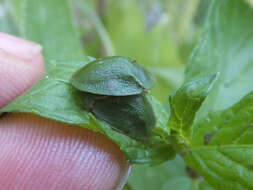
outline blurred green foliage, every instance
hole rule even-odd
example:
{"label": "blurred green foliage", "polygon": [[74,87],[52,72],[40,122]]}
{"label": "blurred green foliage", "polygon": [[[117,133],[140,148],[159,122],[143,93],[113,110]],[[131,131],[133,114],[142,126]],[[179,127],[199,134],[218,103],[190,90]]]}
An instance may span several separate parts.
{"label": "blurred green foliage", "polygon": [[153,95],[161,101],[165,102],[170,92],[180,86],[183,80],[184,67],[187,62],[190,53],[198,38],[201,29],[202,19],[205,12],[207,1],[191,0],[182,0],[178,1],[168,0],[132,0],[124,1],[110,0],[82,1],[74,0],[75,8],[83,33],[84,48],[88,55],[96,57],[100,57],[111,54],[126,56],[136,59],[138,63],[149,69],[156,76],[157,82],[155,87],[152,91]]}
{"label": "blurred green foliage", "polygon": [[[129,178],[128,185],[126,185],[130,187],[134,190],[190,190],[213,190],[212,187],[207,184],[201,177],[197,176],[193,176],[193,179],[189,177],[190,173],[186,169],[183,159],[178,156],[173,161],[169,161],[158,166],[153,167],[149,167],[144,165],[137,165],[133,167],[132,172]],[[128,189],[123,189],[126,190]]]}

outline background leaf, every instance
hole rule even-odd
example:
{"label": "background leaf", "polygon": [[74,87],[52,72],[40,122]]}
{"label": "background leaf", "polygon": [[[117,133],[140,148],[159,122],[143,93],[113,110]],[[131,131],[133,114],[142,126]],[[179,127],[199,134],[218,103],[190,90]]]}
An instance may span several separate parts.
{"label": "background leaf", "polygon": [[60,0],[42,0],[44,1],[36,0],[23,0],[21,7],[22,7],[21,12],[22,36],[32,41],[38,42],[43,46],[44,50],[43,52],[46,60],[69,61],[79,61],[84,59],[79,36],[73,21],[70,4],[68,0],[63,2]]}
{"label": "background leaf", "polygon": [[205,116],[208,112],[227,108],[235,103],[252,90],[253,90],[252,76],[253,70],[253,37],[252,39],[253,31],[252,19],[253,15],[253,10],[245,1],[227,0],[219,1],[215,0],[210,7],[203,33],[197,46],[193,52],[186,70],[185,80],[189,81],[199,77],[209,75],[220,71],[220,77],[211,92],[198,114],[198,118]]}
{"label": "background leaf", "polygon": [[252,167],[253,161],[253,126],[252,128],[253,120],[253,92],[252,92],[232,107],[225,110],[212,113],[198,122],[196,125],[197,130],[194,135],[193,139],[192,148],[184,159],[188,164],[202,175],[213,185],[218,189],[224,190],[225,189],[232,189],[236,190],[243,189],[253,189],[253,181],[252,183],[253,173]]}
{"label": "background leaf", "polygon": [[191,149],[184,158],[187,164],[202,175],[207,181],[218,189],[224,190],[231,189],[237,190],[242,189],[253,189],[252,179],[253,175],[251,167],[253,158],[252,139],[252,130],[253,106],[252,92],[245,97],[238,103],[233,105],[253,89],[252,77],[253,69],[253,37],[253,27],[251,19],[253,16],[253,9],[244,1],[228,0],[216,1],[212,2],[203,33],[198,45],[193,52],[188,66],[186,70],[186,82],[213,72],[220,72],[220,76],[203,105],[199,111],[193,129],[193,140],[191,144]]}

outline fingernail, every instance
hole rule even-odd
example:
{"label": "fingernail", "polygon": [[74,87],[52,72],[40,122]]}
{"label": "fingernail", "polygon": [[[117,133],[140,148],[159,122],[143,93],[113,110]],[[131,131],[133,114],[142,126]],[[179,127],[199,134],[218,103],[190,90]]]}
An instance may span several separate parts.
{"label": "fingernail", "polygon": [[0,49],[0,65],[3,66],[13,67],[13,65],[23,65],[29,67],[30,67],[29,64],[26,63],[25,60],[22,59],[17,56],[10,53],[2,49]]}
{"label": "fingernail", "polygon": [[33,42],[28,41],[20,38],[3,33],[0,32],[0,49],[1,49],[7,52],[23,59],[29,60],[33,58],[34,56],[40,52],[41,52],[42,48],[40,45]]}

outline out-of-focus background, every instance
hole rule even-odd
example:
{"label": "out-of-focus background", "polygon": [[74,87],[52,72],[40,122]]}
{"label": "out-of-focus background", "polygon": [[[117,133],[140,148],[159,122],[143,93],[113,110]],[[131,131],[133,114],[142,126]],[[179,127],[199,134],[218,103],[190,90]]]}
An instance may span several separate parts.
{"label": "out-of-focus background", "polygon": [[79,19],[78,20],[83,32],[83,42],[86,54],[95,57],[99,57],[107,55],[119,55],[128,56],[137,60],[142,65],[149,69],[155,74],[158,81],[152,92],[158,99],[164,102],[168,96],[169,92],[179,86],[182,81],[184,67],[187,62],[191,51],[198,39],[208,4],[207,0],[203,1],[199,0],[134,0],[120,1],[116,0],[92,0],[88,1],[76,1],[75,11]]}
{"label": "out-of-focus background", "polygon": [[[119,55],[128,56],[136,59],[139,63],[152,71],[156,76],[158,82],[156,86],[152,91],[155,96],[164,103],[170,91],[179,86],[182,81],[184,67],[188,59],[191,52],[199,37],[206,12],[209,0],[129,0],[125,1],[111,0],[72,0],[74,12],[75,12],[77,27],[80,27],[82,34],[82,41],[85,54],[96,58],[111,55]],[[4,0],[0,0],[0,28],[2,32],[6,32],[18,35],[19,30],[15,27],[15,23],[19,18],[19,13],[15,12],[8,1]],[[14,5],[19,6],[21,0],[11,0]]]}
{"label": "out-of-focus background", "polygon": [[[109,0],[73,0],[72,2],[76,20],[76,26],[80,29],[82,38],[83,50],[86,55],[98,58],[110,55],[117,55],[128,56],[137,60],[137,62],[149,69],[156,77],[157,83],[151,93],[162,102],[166,102],[168,96],[174,89],[178,88],[183,81],[183,73],[191,52],[197,42],[201,32],[208,5],[210,0]],[[154,167],[139,165],[134,166],[125,190],[161,190],[174,189],[179,190],[202,189],[211,189],[208,184],[202,182],[200,177],[194,175],[191,171],[187,170],[181,158],[176,157],[176,159]],[[14,11],[13,6],[19,6],[18,0],[12,0],[12,5],[11,7],[8,0],[0,0],[0,31],[18,35],[20,31],[14,24],[19,21],[19,13]]]}

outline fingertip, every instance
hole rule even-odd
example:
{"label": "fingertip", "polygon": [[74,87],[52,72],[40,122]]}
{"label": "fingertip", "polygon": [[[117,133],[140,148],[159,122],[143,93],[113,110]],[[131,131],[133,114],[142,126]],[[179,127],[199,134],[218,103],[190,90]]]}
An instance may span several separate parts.
{"label": "fingertip", "polygon": [[[0,108],[6,105],[11,101],[20,95],[24,92],[34,84],[42,77],[44,70],[44,64],[42,55],[40,52],[41,48],[39,48],[31,42],[28,42],[18,38],[1,33],[0,34]],[[28,58],[28,53],[31,53],[29,59]],[[36,47],[33,52],[32,47]]]}

